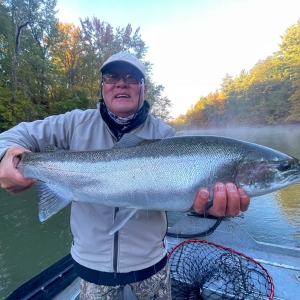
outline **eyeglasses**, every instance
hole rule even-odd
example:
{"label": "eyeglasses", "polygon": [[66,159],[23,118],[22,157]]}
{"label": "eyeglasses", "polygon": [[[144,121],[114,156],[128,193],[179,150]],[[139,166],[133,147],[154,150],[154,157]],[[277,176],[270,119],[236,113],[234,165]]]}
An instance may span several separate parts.
{"label": "eyeglasses", "polygon": [[107,73],[102,75],[103,82],[107,84],[114,84],[118,83],[121,78],[123,78],[124,82],[130,84],[138,84],[143,82],[143,78],[138,77],[133,75],[122,75],[122,76],[115,74],[111,74]]}

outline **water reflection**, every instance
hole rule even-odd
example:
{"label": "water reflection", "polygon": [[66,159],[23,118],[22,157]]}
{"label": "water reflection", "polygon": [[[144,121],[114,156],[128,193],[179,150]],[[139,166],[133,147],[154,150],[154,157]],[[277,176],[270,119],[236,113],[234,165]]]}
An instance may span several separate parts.
{"label": "water reflection", "polygon": [[254,198],[251,199],[251,204],[248,210],[244,215],[244,219],[236,218],[236,221],[240,223],[256,240],[263,242],[272,243],[285,246],[300,247],[299,238],[300,238],[299,231],[300,226],[299,219],[294,217],[298,214],[299,216],[299,208],[294,209],[293,207],[288,208],[288,214],[284,208],[283,210],[281,204],[283,199],[278,195],[278,191],[274,193]]}
{"label": "water reflection", "polygon": [[68,208],[58,214],[45,223],[41,223],[38,219],[38,213],[35,192],[33,189],[16,195],[11,195],[0,189],[0,229],[0,299],[5,299],[8,294],[20,285],[68,253],[70,248],[71,237],[69,227],[69,213]]}
{"label": "water reflection", "polygon": [[282,216],[286,220],[289,227],[294,228],[291,233],[291,237],[295,242],[295,246],[300,248],[300,191],[300,183],[296,184],[283,190],[278,191],[276,195],[277,200],[277,204],[280,209],[279,212]]}
{"label": "water reflection", "polygon": [[276,193],[277,203],[277,204],[280,208],[282,214],[286,219],[289,222],[293,224],[298,223],[299,229],[300,227],[300,217],[299,219],[300,213],[300,183],[296,183],[296,184],[290,187],[280,190]]}

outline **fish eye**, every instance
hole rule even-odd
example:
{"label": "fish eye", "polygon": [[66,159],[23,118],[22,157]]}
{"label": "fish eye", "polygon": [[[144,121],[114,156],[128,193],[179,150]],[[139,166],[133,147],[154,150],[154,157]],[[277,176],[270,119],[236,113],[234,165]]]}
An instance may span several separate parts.
{"label": "fish eye", "polygon": [[278,170],[282,171],[286,171],[290,169],[291,169],[291,163],[288,161],[285,161],[281,162],[278,168]]}

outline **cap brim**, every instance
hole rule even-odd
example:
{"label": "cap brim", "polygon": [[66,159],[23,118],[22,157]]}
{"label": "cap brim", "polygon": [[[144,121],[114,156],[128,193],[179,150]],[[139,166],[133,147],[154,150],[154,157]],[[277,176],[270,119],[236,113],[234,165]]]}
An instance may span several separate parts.
{"label": "cap brim", "polygon": [[111,61],[105,64],[100,68],[100,72],[103,73],[105,73],[109,67],[114,66],[112,65],[117,65],[121,63],[121,64],[123,63],[127,64],[131,66],[140,73],[140,74],[144,79],[145,77],[144,71],[143,73],[141,69],[140,69],[134,64],[127,60],[124,60],[121,59],[117,60]]}

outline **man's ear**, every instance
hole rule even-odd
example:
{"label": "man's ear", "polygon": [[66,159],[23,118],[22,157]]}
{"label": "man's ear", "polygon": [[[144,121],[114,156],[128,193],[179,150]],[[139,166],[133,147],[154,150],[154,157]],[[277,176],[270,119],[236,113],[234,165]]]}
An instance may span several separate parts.
{"label": "man's ear", "polygon": [[145,83],[144,85],[144,99],[146,99],[147,90],[147,86]]}

